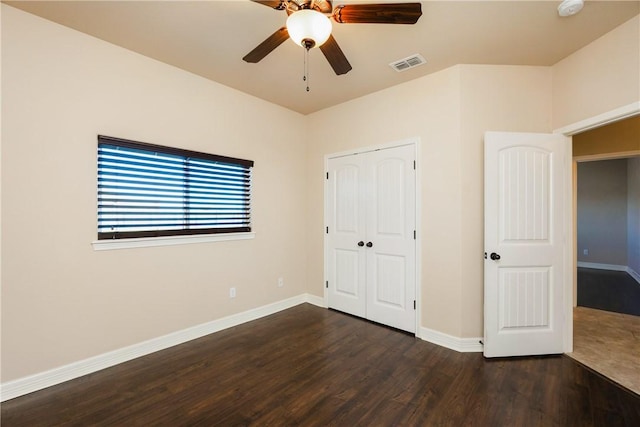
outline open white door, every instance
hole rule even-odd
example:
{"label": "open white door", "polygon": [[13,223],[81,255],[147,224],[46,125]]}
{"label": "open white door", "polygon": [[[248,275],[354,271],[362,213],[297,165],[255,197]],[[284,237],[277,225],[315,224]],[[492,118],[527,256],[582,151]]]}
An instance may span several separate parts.
{"label": "open white door", "polygon": [[565,155],[568,137],[557,134],[539,134],[487,132],[485,136],[485,249],[484,286],[484,357],[498,357],[563,353],[564,304],[563,299],[563,260],[565,240],[564,219],[564,198],[571,195],[565,194],[564,179]]}

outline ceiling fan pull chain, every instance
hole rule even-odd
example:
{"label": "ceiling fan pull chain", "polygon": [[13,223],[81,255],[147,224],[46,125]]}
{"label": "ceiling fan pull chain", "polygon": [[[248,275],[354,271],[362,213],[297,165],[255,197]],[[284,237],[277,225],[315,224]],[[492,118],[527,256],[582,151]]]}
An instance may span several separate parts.
{"label": "ceiling fan pull chain", "polygon": [[310,91],[309,84],[309,48],[305,48],[304,67],[304,74],[303,79],[306,83],[306,91],[308,92]]}

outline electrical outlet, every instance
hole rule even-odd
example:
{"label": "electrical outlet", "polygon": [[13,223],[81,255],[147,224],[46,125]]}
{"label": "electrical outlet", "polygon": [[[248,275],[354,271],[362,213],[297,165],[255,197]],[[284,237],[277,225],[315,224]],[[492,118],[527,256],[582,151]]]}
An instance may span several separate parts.
{"label": "electrical outlet", "polygon": [[284,283],[283,278],[281,277],[279,278],[278,279],[277,286],[279,287],[283,287]]}
{"label": "electrical outlet", "polygon": [[236,296],[236,289],[235,287],[231,287],[229,291],[229,297],[231,298],[235,298]]}
{"label": "electrical outlet", "polygon": [[583,251],[583,255],[589,255],[589,251],[588,249],[584,249]]}

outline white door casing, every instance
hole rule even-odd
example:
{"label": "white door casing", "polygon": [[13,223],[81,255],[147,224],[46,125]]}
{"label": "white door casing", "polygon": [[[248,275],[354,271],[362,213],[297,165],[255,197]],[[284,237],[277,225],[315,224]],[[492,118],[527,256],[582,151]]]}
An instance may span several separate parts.
{"label": "white door casing", "polygon": [[487,132],[485,136],[485,258],[484,311],[484,356],[489,357],[552,354],[563,353],[564,307],[563,297],[564,287],[564,247],[566,238],[564,216],[565,193],[564,174],[567,137],[556,134],[538,134]]}
{"label": "white door casing", "polygon": [[416,296],[415,193],[415,146],[412,144],[332,158],[328,159],[328,187],[326,204],[327,224],[327,274],[329,307],[394,327],[412,332],[416,330],[415,300]]}

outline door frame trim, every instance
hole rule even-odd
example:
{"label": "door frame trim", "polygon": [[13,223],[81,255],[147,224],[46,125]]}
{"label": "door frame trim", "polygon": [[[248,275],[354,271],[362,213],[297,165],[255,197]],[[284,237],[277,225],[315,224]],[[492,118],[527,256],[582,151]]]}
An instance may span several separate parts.
{"label": "door frame trim", "polygon": [[[564,280],[565,284],[564,296],[565,300],[564,339],[564,352],[573,352],[573,310],[577,277],[577,255],[575,249],[577,247],[576,208],[574,185],[574,175],[577,168],[572,153],[572,141],[570,137],[565,163],[565,173],[564,182],[566,194],[564,206],[565,222],[566,229],[564,259],[565,276]],[[554,130],[553,133],[560,133],[566,136],[571,137],[576,134],[619,121],[640,114],[640,100],[605,112]]]}
{"label": "door frame trim", "polygon": [[597,115],[562,127],[554,130],[553,133],[561,133],[567,136],[572,136],[578,133],[580,133],[622,120],[626,118],[632,117],[640,113],[640,100],[626,105]]}
{"label": "door frame trim", "polygon": [[[412,137],[372,146],[361,147],[350,150],[327,154],[324,157],[324,171],[325,177],[328,172],[328,163],[330,159],[365,153],[380,150],[393,148],[410,145],[414,146],[414,153],[416,161],[415,186],[415,226],[416,230],[415,249],[415,295],[416,301],[415,336],[420,338],[420,319],[422,318],[421,303],[421,252],[420,247],[421,237],[421,213],[420,184],[421,180],[420,155],[420,149],[421,141],[420,137]],[[329,307],[328,298],[328,291],[326,284],[328,277],[328,245],[326,232],[323,232],[323,282],[323,301],[325,307]],[[329,192],[328,183],[328,179],[323,179],[323,229],[327,229],[329,216],[327,199]]]}

